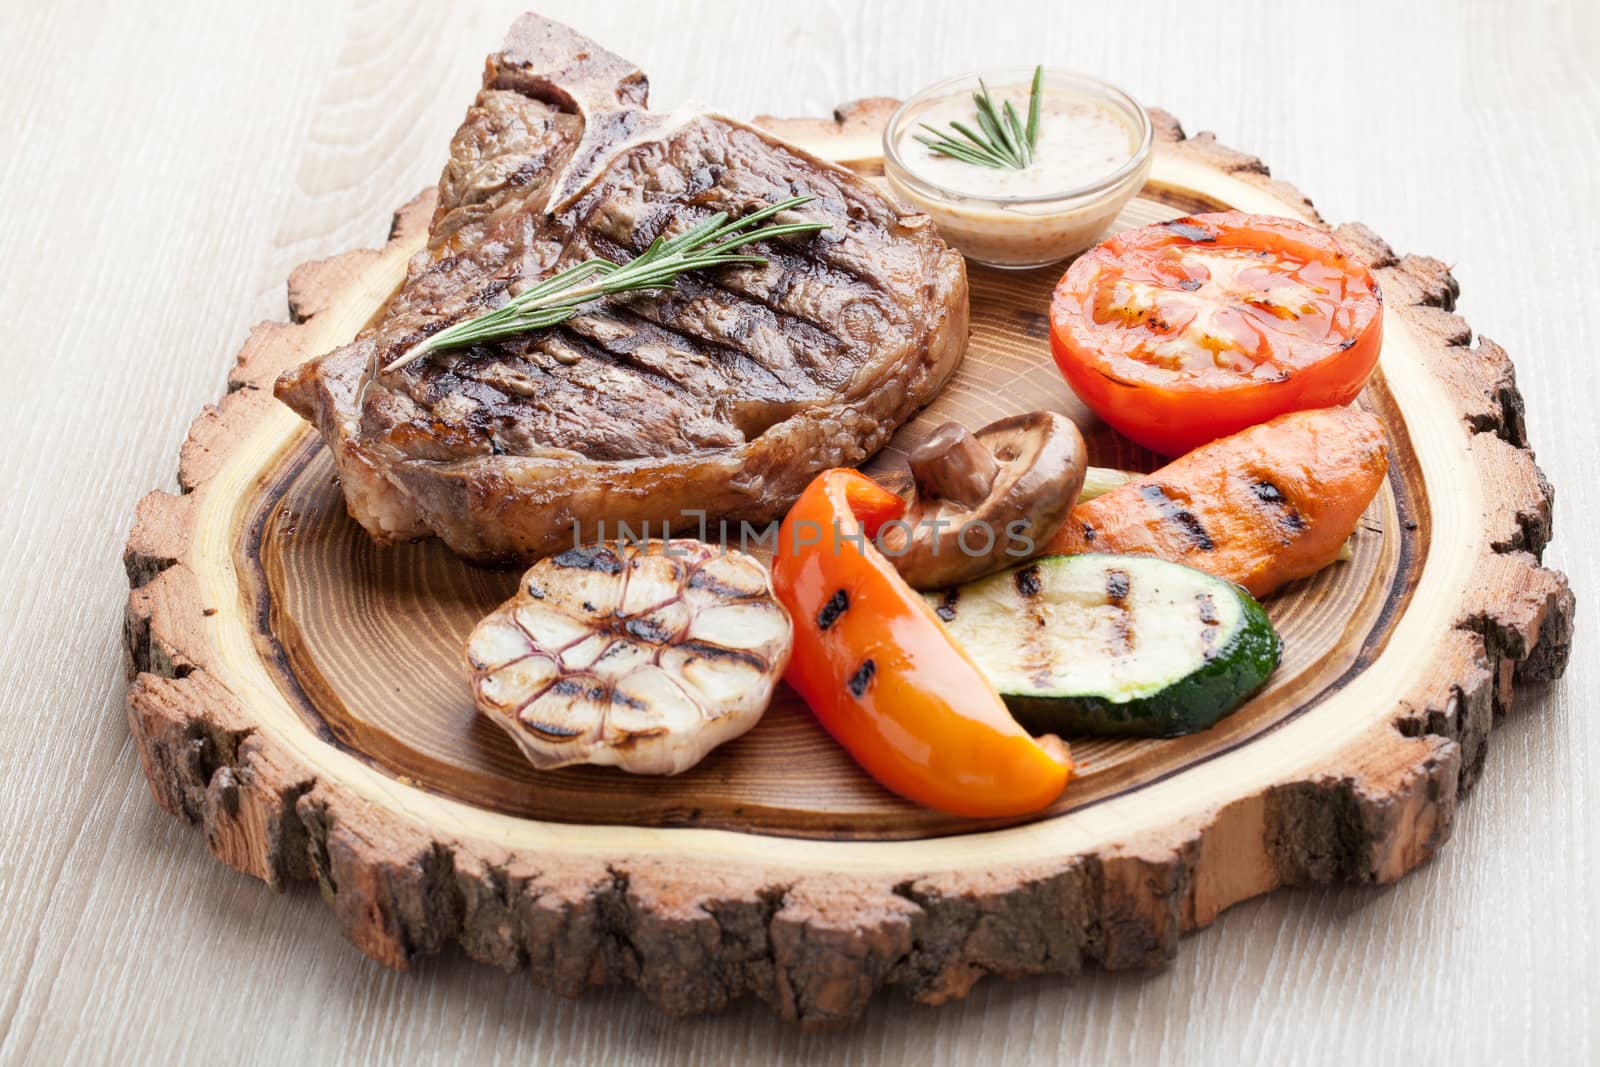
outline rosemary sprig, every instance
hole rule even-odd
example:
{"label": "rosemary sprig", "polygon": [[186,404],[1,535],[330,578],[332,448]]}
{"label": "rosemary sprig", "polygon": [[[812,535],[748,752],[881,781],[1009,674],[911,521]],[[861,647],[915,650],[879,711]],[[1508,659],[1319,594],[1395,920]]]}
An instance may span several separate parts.
{"label": "rosemary sprig", "polygon": [[807,203],[812,197],[796,196],[770,205],[732,221],[721,211],[674,238],[657,238],[643,253],[623,265],[598,256],[563,270],[513,296],[505,305],[476,317],[458,322],[428,337],[382,368],[385,374],[399,369],[435,350],[457,348],[559,325],[577,314],[582,306],[605,297],[632,292],[669,290],[684,272],[741,264],[765,265],[765,258],[738,250],[752,243],[793,234],[811,234],[830,228],[828,223],[803,222],[758,226],[778,213]]}
{"label": "rosemary sprig", "polygon": [[1032,162],[1037,143],[1041,105],[1042,65],[1036,68],[1032,79],[1026,125],[1022,122],[1010,101],[997,108],[984,82],[979,80],[980,90],[973,94],[979,131],[975,131],[965,124],[953,121],[949,124],[951,132],[941,131],[925,123],[919,124],[933,136],[914,135],[917,140],[936,153],[972,164],[996,168],[1026,169]]}

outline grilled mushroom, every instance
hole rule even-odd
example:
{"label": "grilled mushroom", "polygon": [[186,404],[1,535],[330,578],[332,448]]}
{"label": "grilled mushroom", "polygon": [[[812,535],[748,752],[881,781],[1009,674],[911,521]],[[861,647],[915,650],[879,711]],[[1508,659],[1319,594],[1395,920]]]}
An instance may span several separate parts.
{"label": "grilled mushroom", "polygon": [[893,558],[902,576],[915,588],[932,589],[958,584],[1009,566],[1032,554],[1061,528],[1082,487],[1086,466],[1084,443],[1075,425],[1067,417],[1051,412],[1034,412],[1000,420],[972,433],[955,421],[943,424],[907,456],[914,484],[904,523],[886,527],[881,537],[885,553]]}
{"label": "grilled mushroom", "polygon": [[549,769],[582,762],[616,766],[635,773],[676,774],[694,765],[716,746],[748,730],[761,716],[787,663],[793,634],[787,611],[772,597],[765,567],[744,554],[688,540],[606,544],[569,550],[535,564],[523,577],[517,594],[478,624],[466,643],[477,707],[510,734],[536,768]]}

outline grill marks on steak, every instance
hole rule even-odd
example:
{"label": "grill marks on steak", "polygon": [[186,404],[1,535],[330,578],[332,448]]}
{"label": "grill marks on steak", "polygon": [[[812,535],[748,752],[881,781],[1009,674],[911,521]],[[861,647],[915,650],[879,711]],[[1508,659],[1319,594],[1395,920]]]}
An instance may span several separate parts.
{"label": "grill marks on steak", "polygon": [[[645,79],[627,64],[555,23],[527,15],[488,66],[484,88],[452,142],[426,249],[413,258],[405,284],[374,323],[351,344],[284,376],[277,393],[320,428],[340,467],[350,512],[382,541],[437,532],[457,552],[476,559],[529,558],[570,545],[573,521],[667,522],[687,509],[756,522],[778,517],[816,470],[859,462],[883,445],[896,426],[935,394],[958,362],[966,334],[965,276],[959,257],[938,240],[924,216],[902,214],[858,179],[738,123],[711,114],[655,115],[643,110]],[[761,246],[767,265],[684,275],[672,291],[609,302],[540,333],[431,355],[389,375],[372,373],[432,332],[493,306],[552,272],[596,255],[620,261],[720,210],[736,216],[796,193],[815,197],[794,215],[828,220],[831,230]]]}
{"label": "grill marks on steak", "polygon": [[[618,302],[535,336],[433,356],[396,376],[394,385],[416,405],[381,405],[375,429],[398,420],[389,438],[414,456],[444,459],[432,443],[434,417],[443,416],[451,448],[494,454],[524,454],[552,442],[594,458],[613,460],[740,444],[779,420],[751,410],[765,401],[785,406],[781,415],[834,394],[856,368],[838,331],[877,332],[886,318],[870,305],[881,297],[849,269],[783,249],[767,249],[768,267],[686,276],[665,296]],[[430,316],[441,324],[496,304],[509,287],[507,267],[530,279],[594,255],[625,262],[658,238],[680,232],[720,209],[740,214],[766,202],[755,190],[731,191],[708,181],[727,168],[697,167],[707,184],[687,197],[676,187],[668,161],[686,152],[679,139],[645,146],[628,157],[637,192],[623,178],[610,181],[554,220],[571,241],[563,250],[539,239],[517,248],[527,213],[511,198],[509,217],[496,221],[493,206],[508,203],[505,190],[449,189],[436,214],[435,230],[486,204],[490,208],[429,251],[438,258],[424,277],[441,274],[456,288],[413,308],[421,324],[395,314],[376,336],[376,360],[388,363],[426,333]],[[490,257],[456,255],[453,249],[467,233],[477,237],[486,253],[506,250],[495,271],[482,271]],[[503,158],[492,160],[488,170],[517,174]],[[565,123],[545,127],[552,138],[568,136]],[[558,151],[541,151],[541,159],[557,159]],[[524,111],[543,106],[523,98]]]}

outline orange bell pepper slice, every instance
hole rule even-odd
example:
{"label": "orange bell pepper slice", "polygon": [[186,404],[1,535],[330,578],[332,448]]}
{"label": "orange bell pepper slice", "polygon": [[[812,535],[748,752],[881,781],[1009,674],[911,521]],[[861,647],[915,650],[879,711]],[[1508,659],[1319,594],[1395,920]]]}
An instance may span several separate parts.
{"label": "orange bell pepper slice", "polygon": [[1053,736],[1038,742],[1015,722],[997,693],[963,649],[956,644],[922,596],[910,588],[872,542],[882,525],[903,515],[905,502],[855,470],[835,469],[820,474],[801,495],[780,528],[772,569],[774,590],[794,618],[794,647],[785,679],[804,698],[820,722],[872,777],[889,789],[917,803],[957,815],[975,817],[1017,816],[1041,810],[1058,797],[1073,771],[1065,745]]}

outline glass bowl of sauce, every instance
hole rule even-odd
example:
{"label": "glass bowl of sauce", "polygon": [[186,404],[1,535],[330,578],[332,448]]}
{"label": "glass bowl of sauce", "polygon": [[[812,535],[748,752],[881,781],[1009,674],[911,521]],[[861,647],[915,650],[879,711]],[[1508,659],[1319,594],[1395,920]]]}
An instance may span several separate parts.
{"label": "glass bowl of sauce", "polygon": [[885,177],[894,195],[930,215],[944,239],[973,261],[992,266],[1021,269],[1052,264],[1084,250],[1100,239],[1120,210],[1142,187],[1150,169],[1153,128],[1146,110],[1124,91],[1089,76],[1045,68],[1041,81],[1040,116],[1032,163],[1023,169],[989,167],[938,154],[916,138],[930,136],[924,124],[945,134],[952,120],[978,129],[974,97],[981,77],[998,109],[1008,100],[1022,117],[1028,114],[1033,67],[977,71],[940,82],[906,100],[892,116],[884,132]]}

